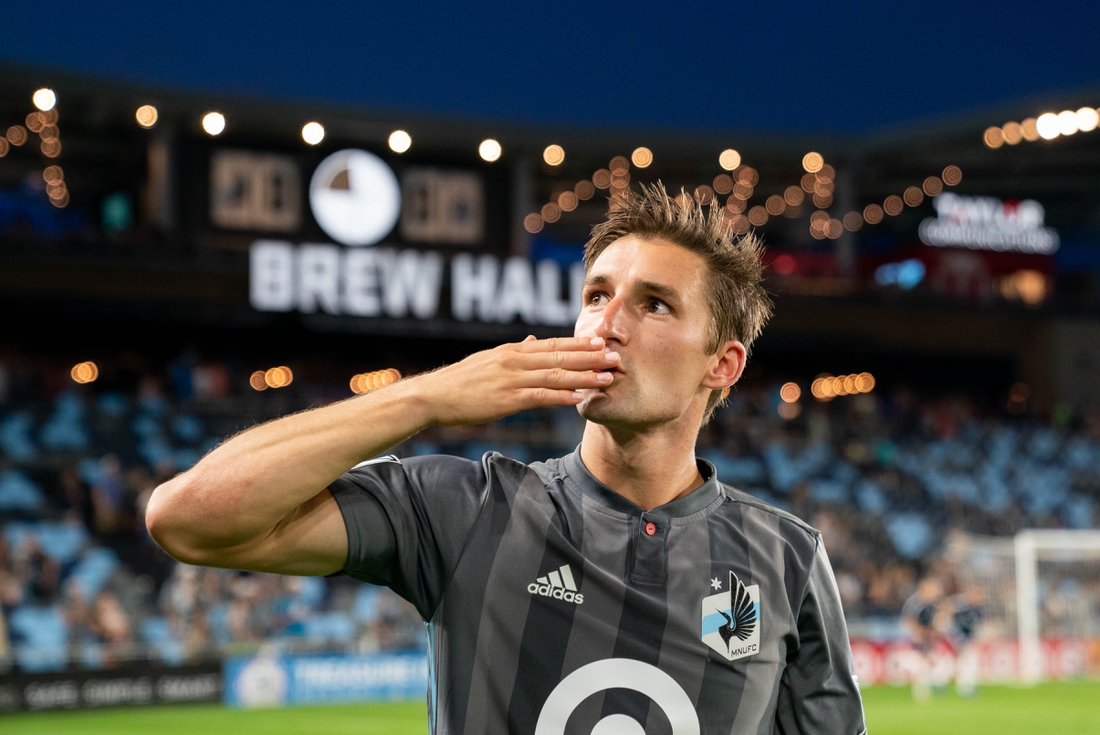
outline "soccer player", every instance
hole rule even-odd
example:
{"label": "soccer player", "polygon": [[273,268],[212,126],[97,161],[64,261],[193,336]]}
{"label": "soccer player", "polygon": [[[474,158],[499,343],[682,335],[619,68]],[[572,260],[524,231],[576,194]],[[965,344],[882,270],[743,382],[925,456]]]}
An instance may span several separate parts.
{"label": "soccer player", "polygon": [[936,648],[940,642],[945,640],[946,629],[950,622],[951,612],[945,602],[943,584],[936,575],[928,575],[920,580],[915,591],[903,605],[899,622],[902,629],[913,643],[919,655],[918,666],[912,685],[913,699],[924,704],[931,698],[934,684],[938,689],[947,682],[937,680],[934,656]]}
{"label": "soccer player", "polygon": [[[156,489],[146,516],[152,536],[173,556],[189,563],[293,574],[344,574],[391,588],[414,604],[428,624],[430,666],[429,721],[436,735],[498,733],[760,733],[858,735],[866,728],[839,596],[819,533],[803,522],[719,481],[713,466],[693,455],[698,430],[742,373],[748,348],[771,313],[755,238],[731,239],[720,210],[679,203],[658,186],[621,198],[586,244],[583,304],[573,337],[506,344],[363,396],[264,424],[228,440],[190,470]],[[430,425],[475,424],[546,406],[575,406],[587,421],[580,447],[565,457],[527,465],[490,452],[477,462],[443,455],[405,459],[377,456]]]}
{"label": "soccer player", "polygon": [[959,594],[949,599],[947,606],[951,615],[951,623],[948,636],[955,650],[956,656],[955,682],[958,693],[965,698],[972,698],[977,696],[979,664],[978,652],[974,644],[983,622],[988,599],[985,588],[976,584],[970,584]]}

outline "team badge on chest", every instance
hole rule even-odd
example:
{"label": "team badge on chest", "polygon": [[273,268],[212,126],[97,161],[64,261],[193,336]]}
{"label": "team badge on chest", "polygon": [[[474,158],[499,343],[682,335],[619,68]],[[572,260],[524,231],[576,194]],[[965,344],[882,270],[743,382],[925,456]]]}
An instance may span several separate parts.
{"label": "team badge on chest", "polygon": [[[701,639],[711,648],[731,661],[752,655],[759,652],[761,616],[758,585],[746,586],[730,571],[728,589],[713,595],[703,598],[701,608]],[[712,583],[713,588],[722,589],[721,581],[717,577]]]}

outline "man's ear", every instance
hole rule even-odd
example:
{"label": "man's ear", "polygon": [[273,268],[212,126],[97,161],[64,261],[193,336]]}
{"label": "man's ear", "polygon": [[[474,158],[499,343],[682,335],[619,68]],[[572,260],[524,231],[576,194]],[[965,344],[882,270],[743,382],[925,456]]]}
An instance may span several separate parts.
{"label": "man's ear", "polygon": [[740,378],[745,366],[747,357],[746,350],[743,344],[737,340],[729,340],[722,345],[712,359],[712,364],[703,382],[704,386],[710,390],[723,389],[723,399],[728,395],[730,387]]}

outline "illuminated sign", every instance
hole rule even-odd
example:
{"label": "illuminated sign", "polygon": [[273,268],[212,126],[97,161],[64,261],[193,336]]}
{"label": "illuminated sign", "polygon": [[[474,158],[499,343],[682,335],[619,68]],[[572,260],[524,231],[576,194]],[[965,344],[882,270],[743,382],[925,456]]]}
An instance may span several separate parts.
{"label": "illuminated sign", "polygon": [[292,232],[299,229],[301,222],[300,170],[293,158],[275,154],[263,154],[233,150],[221,150],[214,154],[211,164],[211,218],[214,224],[225,229],[258,230],[281,232]]}
{"label": "illuminated sign", "polygon": [[[400,251],[390,248],[344,248],[329,244],[294,244],[284,241],[260,240],[253,243],[250,253],[250,303],[258,311],[316,313],[365,317],[412,318],[429,320],[449,317],[461,322],[508,323],[518,320],[528,324],[564,326],[572,324],[580,311],[584,268],[579,261],[566,270],[552,259],[536,262],[518,256],[503,260],[491,255],[456,254],[448,264],[440,253],[409,249]],[[442,303],[443,287],[449,269],[450,304]]]}
{"label": "illuminated sign", "polygon": [[1004,201],[991,197],[968,197],[945,192],[932,199],[938,217],[924,219],[919,228],[920,239],[927,245],[938,247],[959,247],[976,250],[1006,251],[1050,255],[1059,248],[1058,231],[1044,225],[1045,212],[1042,206],[1034,200]]}
{"label": "illuminated sign", "polygon": [[373,245],[391,232],[401,212],[401,192],[397,178],[390,167],[380,158],[366,151],[354,149],[346,149],[332,154],[323,160],[312,176],[309,193],[311,206],[315,219],[324,232],[337,242],[351,246]]}

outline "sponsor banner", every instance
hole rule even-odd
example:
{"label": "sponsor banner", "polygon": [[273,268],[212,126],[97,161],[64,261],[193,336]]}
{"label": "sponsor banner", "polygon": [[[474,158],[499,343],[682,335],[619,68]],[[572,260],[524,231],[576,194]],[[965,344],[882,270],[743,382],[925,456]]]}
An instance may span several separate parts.
{"label": "sponsor banner", "polygon": [[935,247],[957,247],[977,250],[1010,251],[1048,255],[1058,250],[1060,240],[1057,231],[1044,225],[1045,212],[1043,206],[1034,200],[1004,201],[991,197],[971,197],[945,192],[932,199],[938,217],[924,219],[919,228],[920,239],[926,244]]}
{"label": "sponsor banner", "polygon": [[456,321],[506,324],[516,321],[531,325],[571,326],[580,312],[584,275],[583,262],[564,267],[555,260],[532,261],[518,256],[502,260],[490,255],[459,254],[446,258],[439,252],[385,248],[344,248],[333,244],[311,243],[296,245],[286,241],[258,240],[252,244],[250,255],[250,303],[257,311],[317,313],[363,317],[413,318],[421,320],[450,319]]}
{"label": "sponsor banner", "polygon": [[135,666],[106,671],[88,671],[29,674],[11,674],[0,677],[0,712],[36,711],[200,702],[218,702],[222,697],[222,668],[219,662],[209,664],[175,667],[159,666]]}
{"label": "sponsor banner", "polygon": [[[931,666],[931,681],[949,681],[965,668],[982,683],[1015,682],[1019,680],[1019,647],[1016,639],[1000,639],[976,641],[963,648],[956,648],[943,641],[925,656],[907,641],[877,641],[853,638],[851,644],[855,669],[861,685],[900,685],[912,683],[922,670]],[[1050,680],[1068,679],[1100,674],[1100,639],[1046,638],[1041,643],[1044,678]]]}
{"label": "sponsor banner", "polygon": [[232,707],[276,707],[286,705],[409,699],[425,698],[428,684],[428,661],[424,653],[395,654],[312,656],[283,657],[277,656],[260,656],[227,660],[225,668],[224,702]]}

